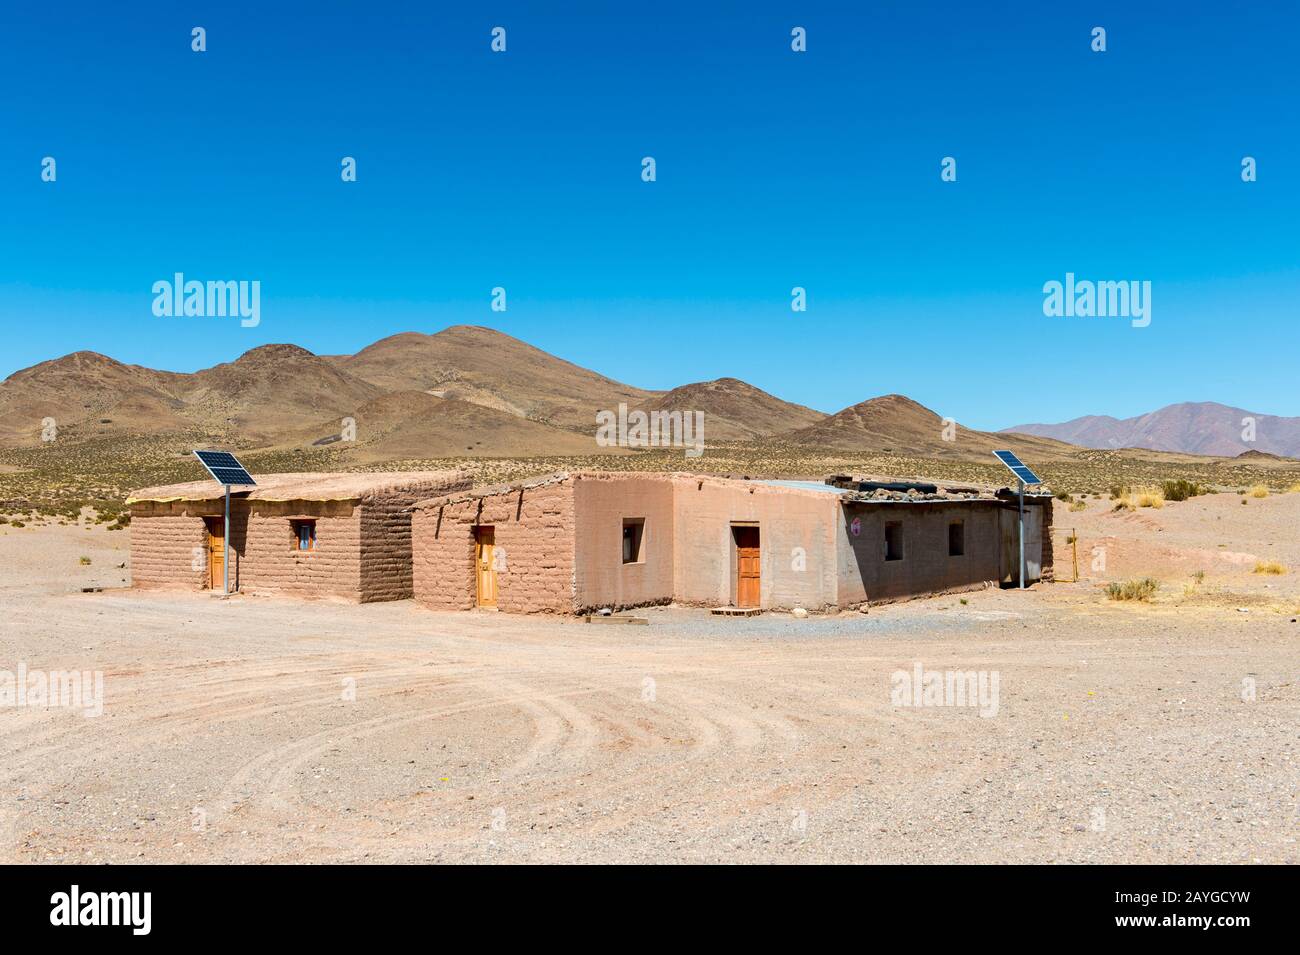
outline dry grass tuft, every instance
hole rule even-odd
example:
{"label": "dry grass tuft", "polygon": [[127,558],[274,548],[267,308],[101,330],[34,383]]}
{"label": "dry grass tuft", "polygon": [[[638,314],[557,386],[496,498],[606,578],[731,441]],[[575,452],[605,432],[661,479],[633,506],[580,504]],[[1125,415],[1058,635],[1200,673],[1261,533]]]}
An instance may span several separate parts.
{"label": "dry grass tuft", "polygon": [[1148,602],[1160,587],[1159,582],[1150,576],[1122,582],[1112,582],[1106,588],[1106,594],[1111,600],[1124,601],[1130,600]]}
{"label": "dry grass tuft", "polygon": [[1256,484],[1250,488],[1249,493],[1250,497],[1259,499],[1268,497],[1269,493],[1268,488],[1262,484]]}
{"label": "dry grass tuft", "polygon": [[1133,489],[1137,499],[1137,503],[1139,507],[1149,507],[1159,509],[1164,507],[1165,499],[1162,489],[1158,487],[1142,487]]}
{"label": "dry grass tuft", "polygon": [[1260,561],[1255,564],[1253,572],[1257,574],[1278,575],[1282,575],[1287,573],[1287,569],[1284,564],[1274,561]]}

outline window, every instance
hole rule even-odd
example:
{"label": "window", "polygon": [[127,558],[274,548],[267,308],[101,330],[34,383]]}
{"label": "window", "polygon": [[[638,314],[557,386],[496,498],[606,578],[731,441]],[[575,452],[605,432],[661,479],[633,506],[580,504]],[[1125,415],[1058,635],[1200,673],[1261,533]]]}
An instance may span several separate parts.
{"label": "window", "polygon": [[643,544],[644,538],[644,518],[636,518],[634,519],[624,519],[622,526],[622,561],[625,564],[644,562]]}
{"label": "window", "polygon": [[295,550],[300,551],[314,551],[316,543],[316,520],[291,520],[295,543]]}
{"label": "window", "polygon": [[886,522],[884,527],[885,535],[885,561],[891,561],[903,560],[903,530],[901,522]]}
{"label": "window", "polygon": [[948,553],[950,557],[964,555],[964,521],[954,521],[949,523],[948,528]]}

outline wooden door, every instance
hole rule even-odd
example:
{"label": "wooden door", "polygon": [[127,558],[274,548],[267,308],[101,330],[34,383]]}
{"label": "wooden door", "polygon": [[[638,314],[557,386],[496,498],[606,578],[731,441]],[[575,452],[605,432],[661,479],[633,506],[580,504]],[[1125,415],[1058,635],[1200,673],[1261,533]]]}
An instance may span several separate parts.
{"label": "wooden door", "polygon": [[494,561],[494,526],[478,526],[476,530],[476,565],[477,587],[477,605],[481,607],[497,607],[497,582]]}
{"label": "wooden door", "polygon": [[208,574],[207,585],[210,589],[224,590],[225,549],[224,542],[224,517],[211,517],[205,519],[207,534],[207,562]]}
{"label": "wooden door", "polygon": [[737,571],[736,602],[738,607],[759,607],[761,599],[760,558],[760,542],[759,527],[734,527],[733,531],[737,552]]}

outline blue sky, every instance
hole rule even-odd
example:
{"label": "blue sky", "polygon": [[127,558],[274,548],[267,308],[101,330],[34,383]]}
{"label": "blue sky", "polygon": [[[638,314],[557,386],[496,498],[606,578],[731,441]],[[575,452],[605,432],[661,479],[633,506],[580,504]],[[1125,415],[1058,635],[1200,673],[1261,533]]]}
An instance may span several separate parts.
{"label": "blue sky", "polygon": [[[743,3],[393,4],[375,3],[180,3],[9,5],[0,15],[0,375],[81,348],[168,370],[196,370],[270,342],[294,342],[319,353],[350,352],[398,331],[485,324],[612,377],[650,389],[734,374],[784,398],[829,411],[895,391],[980,429],[1101,412],[1125,417],[1180,400],[1215,400],[1263,413],[1300,415],[1296,367],[1300,289],[1300,75],[1294,48],[1300,17],[1294,4],[1076,3]],[[245,329],[233,318],[156,318],[150,286],[180,270],[189,278],[262,282],[261,325]],[[1152,321],[1044,316],[1042,285],[1069,272],[1082,278],[1152,282]],[[340,181],[341,157],[357,158],[358,182]],[[1258,182],[1241,182],[1242,156],[1257,158]],[[808,311],[790,311],[791,287],[807,288]],[[792,27],[807,28],[808,52],[790,51]],[[491,28],[507,28],[507,52],[490,52]],[[641,157],[656,157],[658,181],[641,182]],[[489,310],[492,287],[506,287],[508,311]],[[957,158],[957,182],[940,181],[942,157]],[[207,29],[207,53],[191,51],[191,27]],[[57,182],[40,181],[42,157],[57,159]],[[1107,29],[1107,52],[1091,52],[1092,27]]]}

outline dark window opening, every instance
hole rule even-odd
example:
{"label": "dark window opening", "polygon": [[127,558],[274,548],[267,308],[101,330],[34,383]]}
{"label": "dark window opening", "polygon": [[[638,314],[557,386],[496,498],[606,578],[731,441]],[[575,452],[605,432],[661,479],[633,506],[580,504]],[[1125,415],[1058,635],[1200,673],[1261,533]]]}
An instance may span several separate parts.
{"label": "dark window opening", "polygon": [[903,530],[901,522],[885,522],[885,561],[897,561],[903,559]]}
{"label": "dark window opening", "polygon": [[949,556],[964,556],[964,522],[960,521],[955,521],[948,524],[948,552]]}
{"label": "dark window opening", "polygon": [[643,547],[644,539],[644,518],[623,519],[622,536],[622,560],[623,564],[636,563],[642,563],[644,559]]}
{"label": "dark window opening", "polygon": [[291,520],[295,543],[295,549],[299,551],[314,551],[316,544],[316,520]]}

